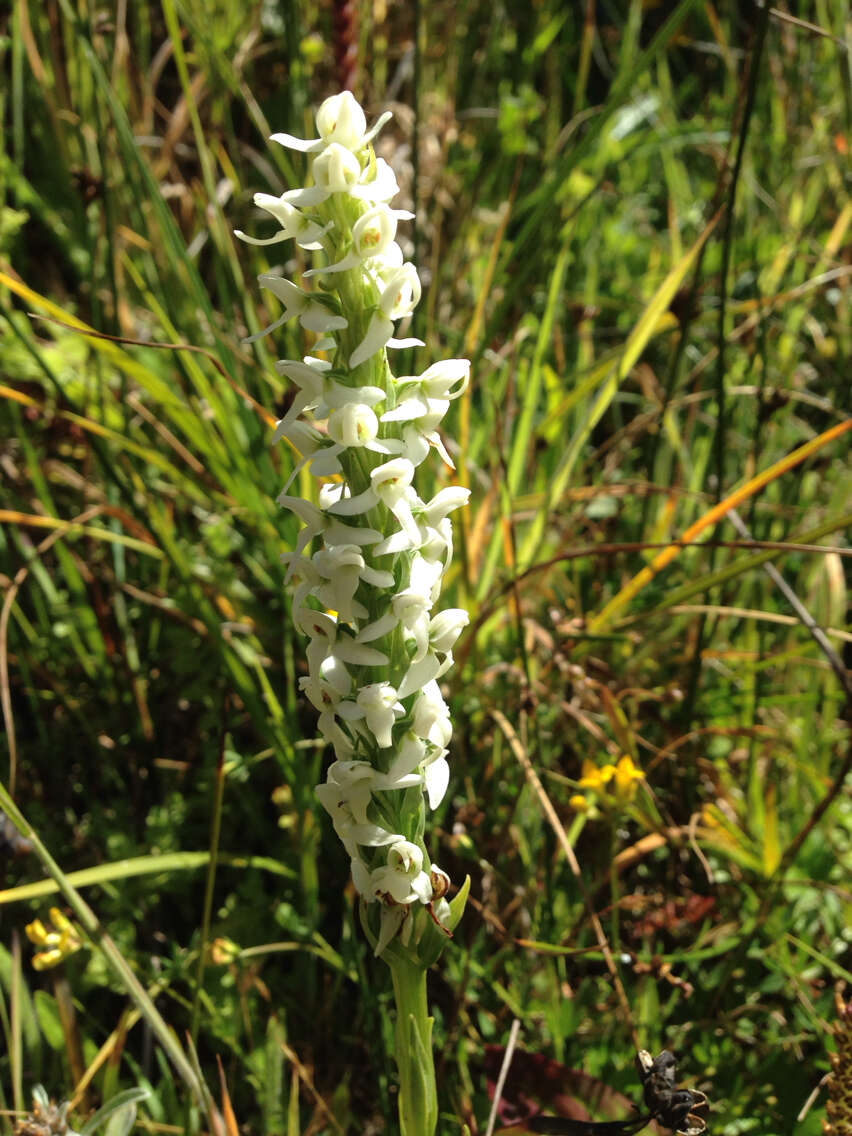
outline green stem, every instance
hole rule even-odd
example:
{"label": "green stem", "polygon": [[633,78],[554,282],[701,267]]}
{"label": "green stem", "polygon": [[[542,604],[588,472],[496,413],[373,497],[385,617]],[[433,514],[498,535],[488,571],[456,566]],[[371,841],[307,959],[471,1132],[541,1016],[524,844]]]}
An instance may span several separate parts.
{"label": "green stem", "polygon": [[426,969],[409,961],[396,957],[388,960],[391,970],[397,1014],[395,1029],[395,1056],[399,1071],[399,1112],[401,1136],[435,1136],[438,1108],[434,1061],[431,1042],[433,1019],[428,1016],[426,985]]}
{"label": "green stem", "polygon": [[616,819],[612,818],[610,826],[610,883],[612,914],[611,919],[611,946],[614,957],[620,953],[620,910],[619,906],[620,898],[619,876],[616,862],[617,846],[617,836]]}

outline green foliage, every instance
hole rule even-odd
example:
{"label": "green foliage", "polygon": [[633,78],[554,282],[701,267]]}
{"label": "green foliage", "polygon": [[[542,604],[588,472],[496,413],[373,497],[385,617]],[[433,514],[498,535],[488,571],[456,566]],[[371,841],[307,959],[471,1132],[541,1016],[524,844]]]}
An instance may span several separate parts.
{"label": "green foliage", "polygon": [[[605,625],[588,627],[623,588],[718,501],[847,416],[850,331],[848,161],[852,115],[845,6],[816,0],[806,15],[828,35],[772,13],[759,60],[755,31],[767,10],[753,5],[463,2],[424,5],[416,38],[412,5],[359,5],[360,99],[377,114],[390,91],[402,106],[377,146],[409,191],[418,177],[416,257],[427,285],[413,331],[428,342],[409,370],[455,354],[474,359],[472,392],[447,418],[448,444],[473,495],[445,602],[472,610],[450,687],[454,716],[451,790],[435,817],[431,847],[457,886],[470,875],[470,900],[450,944],[431,928],[422,950],[442,959],[430,976],[443,1132],[484,1131],[492,1082],[514,1017],[523,1032],[505,1100],[551,1105],[558,1091],[619,1116],[635,1093],[634,1044],[677,1052],[684,1077],[711,1097],[713,1133],[820,1132],[822,1100],[799,1126],[794,1117],[826,1069],[834,981],[852,981],[851,813],[848,790],[817,812],[843,772],[850,739],[841,684],[764,569],[772,562],[841,654],[848,649],[849,434],[841,435],[737,506],[758,548],[722,519],[650,576]],[[332,4],[174,2],[110,7],[20,2],[4,30],[0,172],[0,453],[5,489],[0,518],[0,567],[9,596],[0,626],[15,735],[6,732],[15,799],[181,1040],[191,1030],[197,1059],[224,1116],[217,1059],[238,1121],[252,1132],[360,1132],[393,1124],[391,996],[354,911],[346,856],[313,803],[325,759],[297,690],[303,647],[291,625],[280,552],[294,545],[297,523],[274,503],[293,461],[268,439],[290,396],[273,362],[310,349],[293,325],[249,348],[241,340],[275,318],[253,280],[283,249],[238,246],[232,228],[261,233],[251,195],[301,185],[303,166],[264,138],[275,129],[305,134],[309,108],[337,89]],[[125,1101],[102,1131],[126,1133],[132,1104],[153,1121],[198,1130],[205,1122],[99,949],[80,951],[56,971],[34,972],[22,929],[54,903],[34,855],[5,856],[0,963],[0,1107],[24,1109],[38,1080],[58,1099],[73,1096],[77,1055],[93,1070],[84,1106]],[[646,773],[635,800],[576,811],[583,761],[614,764],[625,753]],[[589,912],[598,912],[634,1019],[625,1021]],[[579,862],[582,888],[543,807],[548,797]],[[417,37],[422,53],[413,72],[401,54]],[[740,139],[746,140],[734,199],[731,176]],[[757,67],[752,115],[744,116],[752,64]]]}

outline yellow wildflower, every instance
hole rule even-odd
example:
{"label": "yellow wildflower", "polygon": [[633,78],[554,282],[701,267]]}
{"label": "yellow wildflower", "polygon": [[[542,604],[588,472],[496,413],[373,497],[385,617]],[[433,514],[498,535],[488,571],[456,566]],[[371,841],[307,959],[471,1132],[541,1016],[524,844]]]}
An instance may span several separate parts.
{"label": "yellow wildflower", "polygon": [[31,942],[41,950],[33,956],[33,967],[37,970],[49,969],[58,965],[82,946],[82,939],[72,923],[59,908],[54,907],[49,910],[54,930],[48,930],[39,918],[26,926],[25,931]]}
{"label": "yellow wildflower", "polygon": [[612,764],[607,764],[602,767],[598,767],[590,759],[584,759],[582,767],[582,775],[578,783],[580,787],[599,793],[604,792],[604,788],[616,773],[616,769]]}
{"label": "yellow wildflower", "polygon": [[645,778],[644,772],[635,764],[629,755],[623,754],[614,770],[614,777],[615,797],[619,803],[624,803],[635,799],[637,787],[637,782]]}
{"label": "yellow wildflower", "polygon": [[212,962],[216,965],[227,965],[236,961],[239,957],[241,948],[233,941],[225,937],[219,937],[214,940],[210,947],[210,955]]}

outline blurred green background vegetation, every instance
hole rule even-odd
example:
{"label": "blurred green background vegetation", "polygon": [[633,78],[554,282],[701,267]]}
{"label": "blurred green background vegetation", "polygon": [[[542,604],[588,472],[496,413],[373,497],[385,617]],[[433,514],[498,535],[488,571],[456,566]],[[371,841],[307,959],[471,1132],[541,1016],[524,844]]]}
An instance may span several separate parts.
{"label": "blurred green background vegetation", "polygon": [[[12,1],[2,20],[0,259],[0,569],[6,595],[0,627],[6,785],[65,873],[88,871],[79,886],[179,1038],[191,1031],[205,1076],[219,1099],[218,1057],[243,1131],[268,1134],[394,1131],[390,990],[357,925],[346,855],[313,802],[326,759],[296,688],[304,648],[292,630],[279,555],[296,541],[296,520],[273,503],[293,464],[269,430],[291,397],[273,362],[310,349],[298,326],[246,347],[241,340],[277,316],[254,277],[274,264],[298,274],[297,249],[243,247],[231,230],[268,235],[251,196],[302,185],[305,163],[265,139],[274,130],[312,136],[311,109],[349,80],[370,114],[396,112],[377,143],[419,216],[407,239],[425,286],[413,329],[428,345],[395,361],[400,375],[465,353],[474,361],[471,393],[446,419],[447,440],[473,501],[457,528],[457,559],[444,602],[472,611],[447,685],[454,716],[451,790],[435,816],[430,847],[456,884],[473,877],[467,916],[432,978],[443,1132],[484,1132],[494,1078],[514,1018],[522,1028],[499,1122],[577,1101],[611,1118],[635,1095],[634,1043],[676,1051],[684,1078],[711,1096],[713,1134],[821,1132],[822,1095],[801,1124],[795,1117],[828,1068],[836,981],[851,978],[849,735],[842,681],[766,568],[774,566],[834,646],[849,660],[848,593],[850,322],[850,14],[846,2],[742,4],[613,0],[436,0],[431,4],[309,0]],[[27,888],[45,876],[37,857],[0,850],[0,1108],[23,1109],[37,1080],[62,1098],[94,1067],[79,1112],[134,1084],[152,1088],[140,1122],[165,1133],[198,1128],[181,1085],[98,951],[83,948],[54,970],[35,971],[23,927],[58,899]],[[635,793],[578,796],[584,763],[615,764],[625,754],[645,774]],[[589,913],[598,912],[631,1009],[625,1016]],[[737,489],[739,524],[701,519]],[[694,525],[667,565],[631,580]],[[435,463],[419,489],[424,499],[450,476]],[[758,490],[749,481],[811,442]],[[563,836],[576,851],[580,881],[564,854]]]}

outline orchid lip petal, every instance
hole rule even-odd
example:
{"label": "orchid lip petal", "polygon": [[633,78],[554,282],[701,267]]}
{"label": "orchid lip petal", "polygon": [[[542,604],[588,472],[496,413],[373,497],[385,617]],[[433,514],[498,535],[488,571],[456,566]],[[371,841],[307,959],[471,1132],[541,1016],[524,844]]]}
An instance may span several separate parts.
{"label": "orchid lip petal", "polygon": [[397,349],[415,347],[422,347],[426,346],[425,342],[418,338],[411,337],[402,339],[392,338],[387,341],[386,346]]}
{"label": "orchid lip petal", "polygon": [[391,613],[386,613],[360,631],[357,637],[358,643],[368,643],[389,633],[397,626],[398,622],[397,618]]}
{"label": "orchid lip petal", "polygon": [[344,317],[332,315],[323,305],[315,304],[306,309],[299,317],[300,323],[305,329],[321,334],[329,331],[346,329],[348,322]]}
{"label": "orchid lip petal", "polygon": [[364,338],[351,354],[349,360],[349,367],[353,369],[364,362],[383,348],[393,334],[393,324],[391,320],[376,313],[371,320]]}
{"label": "orchid lip petal", "polygon": [[332,521],[324,533],[325,542],[327,546],[332,547],[339,544],[354,543],[360,546],[376,545],[382,538],[382,534],[376,530],[368,528],[351,526],[341,521]]}
{"label": "orchid lip petal", "polygon": [[325,144],[322,139],[308,140],[298,138],[283,132],[279,132],[270,136],[270,140],[278,143],[285,147],[307,153],[315,152],[322,149]]}
{"label": "orchid lip petal", "polygon": [[361,572],[361,578],[374,587],[384,589],[391,589],[394,585],[394,578],[393,573],[387,571],[371,568],[367,565]]}
{"label": "orchid lip petal", "polygon": [[311,269],[303,273],[304,278],[309,278],[318,275],[336,273],[349,270],[357,266],[361,263],[361,259],[355,253],[351,253],[339,261],[333,264]]}
{"label": "orchid lip petal", "polygon": [[373,555],[381,556],[410,551],[420,546],[420,539],[413,541],[410,535],[402,529],[377,543],[373,551]]}
{"label": "orchid lip petal", "polygon": [[387,667],[389,663],[388,656],[384,653],[355,642],[354,640],[338,639],[334,645],[334,655],[343,662],[358,666],[380,666]]}
{"label": "orchid lip petal", "polygon": [[265,246],[275,244],[291,238],[287,232],[281,231],[273,236],[266,238],[261,238],[253,237],[240,230],[234,230],[234,235],[245,243],[257,246]]}
{"label": "orchid lip petal", "polygon": [[428,765],[425,777],[427,796],[430,808],[434,810],[438,807],[446,793],[449,782],[449,765],[445,758],[440,757]]}
{"label": "orchid lip petal", "polygon": [[276,330],[291,319],[292,319],[295,313],[291,312],[289,313],[285,312],[281,317],[260,331],[244,338],[242,342],[247,345],[256,342]]}
{"label": "orchid lip petal", "polygon": [[321,204],[328,199],[331,195],[330,191],[318,186],[313,186],[304,188],[288,191],[282,196],[285,201],[298,207],[310,207]]}
{"label": "orchid lip petal", "polygon": [[381,422],[407,421],[414,420],[423,416],[429,411],[428,403],[425,398],[415,396],[399,402],[393,410],[387,412],[381,416]]}
{"label": "orchid lip petal", "polygon": [[361,138],[361,145],[362,147],[369,143],[379,132],[382,128],[393,116],[392,111],[385,111],[379,117],[376,122]]}
{"label": "orchid lip petal", "polygon": [[398,689],[398,696],[402,699],[417,691],[421,691],[428,683],[434,679],[440,666],[439,660],[434,654],[429,653],[420,661],[410,666]]}
{"label": "orchid lip petal", "polygon": [[379,502],[379,498],[374,489],[370,488],[353,497],[342,498],[334,504],[329,507],[328,512],[339,516],[355,516],[366,512],[373,508]]}
{"label": "orchid lip petal", "polygon": [[404,838],[397,834],[390,833],[379,826],[372,824],[364,824],[360,825],[354,825],[349,829],[350,834],[358,845],[377,847],[395,843]]}

